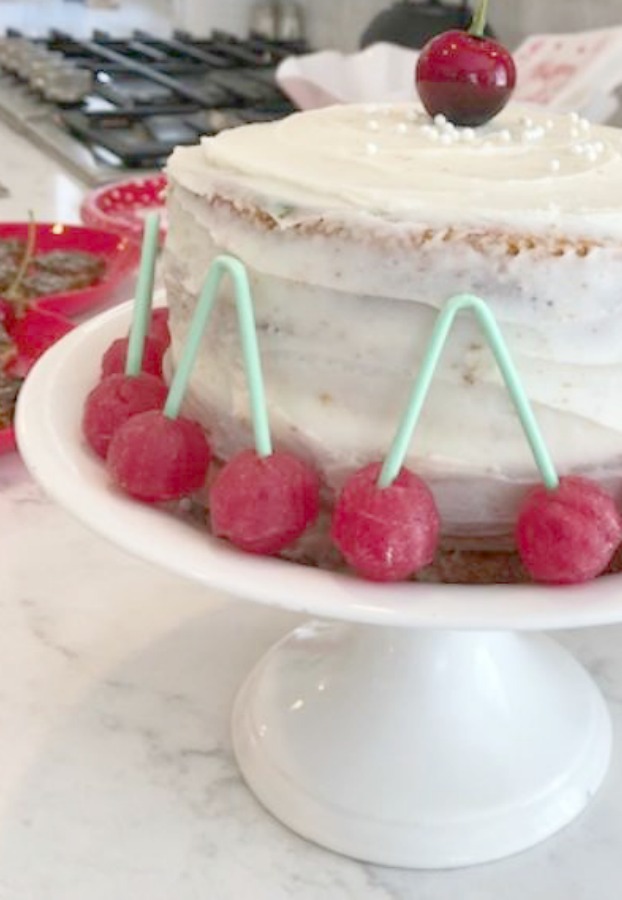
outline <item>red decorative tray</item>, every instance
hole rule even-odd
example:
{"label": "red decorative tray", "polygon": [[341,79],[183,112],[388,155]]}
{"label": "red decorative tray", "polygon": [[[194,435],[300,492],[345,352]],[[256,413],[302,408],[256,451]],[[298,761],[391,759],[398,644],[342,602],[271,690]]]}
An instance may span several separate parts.
{"label": "red decorative tray", "polygon": [[[78,315],[98,305],[108,298],[135,269],[139,260],[139,249],[134,242],[110,231],[57,223],[36,223],[36,233],[35,254],[51,251],[84,251],[103,258],[107,265],[102,277],[92,286],[36,298],[31,303],[31,307],[68,316]],[[27,222],[0,223],[0,241],[14,238],[26,240],[29,226]]]}
{"label": "red decorative tray", "polygon": [[[45,350],[74,328],[74,324],[63,316],[32,305],[20,319],[7,315],[4,324],[16,347],[17,355],[6,368],[9,373],[23,378],[32,366]],[[0,429],[0,454],[11,452],[16,449],[15,436],[13,427]]]}
{"label": "red decorative tray", "polygon": [[164,216],[164,194],[166,186],[166,178],[164,173],[151,176],[139,177],[106,185],[87,194],[81,206],[81,218],[87,225],[114,231],[137,243],[142,240],[144,217],[148,212],[156,210],[161,211],[160,234],[162,240],[166,232],[166,222]]}

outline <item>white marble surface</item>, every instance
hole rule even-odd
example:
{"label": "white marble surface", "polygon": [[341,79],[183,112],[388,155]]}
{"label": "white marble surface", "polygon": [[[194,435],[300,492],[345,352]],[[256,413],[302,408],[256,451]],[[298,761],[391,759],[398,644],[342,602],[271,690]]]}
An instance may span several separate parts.
{"label": "white marble surface", "polygon": [[9,195],[0,199],[0,222],[25,220],[31,211],[36,221],[59,221],[75,223],[80,222],[79,207],[84,191],[82,183],[70,175],[54,161],[50,160],[21,136],[16,134],[4,123],[0,121],[0,184],[9,189]]}
{"label": "white marble surface", "polygon": [[299,620],[294,616],[212,594],[133,560],[96,538],[42,496],[15,456],[0,460],[0,521],[4,522],[0,601],[0,896],[5,900],[135,900],[146,896],[153,900],[350,900],[526,900],[618,900],[622,827],[622,627],[594,630],[563,636],[597,678],[611,705],[618,743],[609,777],[593,804],[576,824],[536,849],[494,865],[453,872],[412,872],[375,868],[340,858],[305,843],[274,822],[257,804],[240,781],[230,752],[229,715],[235,690],[260,653]]}
{"label": "white marble surface", "polygon": [[[241,783],[230,751],[229,716],[234,693],[252,664],[271,643],[299,621],[296,616],[212,594],[129,558],[94,536],[40,494],[16,456],[0,457],[0,662],[0,900],[334,900],[620,900],[622,858],[622,627],[589,630],[560,636],[595,675],[610,704],[616,735],[614,758],[606,784],[583,817],[564,832],[534,850],[493,865],[452,872],[412,872],[375,868],[334,856],[290,834],[263,811]],[[0,203],[0,218],[14,218],[32,207],[38,217],[76,217],[80,187],[35,152],[0,130],[1,176],[13,193]]]}

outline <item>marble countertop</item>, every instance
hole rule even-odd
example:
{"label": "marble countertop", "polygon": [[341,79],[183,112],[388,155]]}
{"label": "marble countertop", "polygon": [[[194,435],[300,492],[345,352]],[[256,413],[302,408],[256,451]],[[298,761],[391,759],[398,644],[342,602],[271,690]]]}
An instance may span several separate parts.
{"label": "marble countertop", "polygon": [[[367,866],[330,854],[297,838],[266,814],[242,784],[230,751],[229,717],[233,696],[249,668],[271,644],[299,621],[297,616],[212,593],[132,559],[89,532],[41,494],[16,455],[0,457],[0,509],[2,561],[0,581],[0,900],[327,900],[620,900],[622,865],[622,627],[590,629],[559,636],[594,674],[611,706],[616,740],[613,762],[605,785],[585,814],[562,833],[533,850],[493,865],[448,872],[411,872]],[[82,186],[0,126],[0,177],[12,194],[0,202],[2,219],[23,218],[30,208],[38,218],[76,220]]]}

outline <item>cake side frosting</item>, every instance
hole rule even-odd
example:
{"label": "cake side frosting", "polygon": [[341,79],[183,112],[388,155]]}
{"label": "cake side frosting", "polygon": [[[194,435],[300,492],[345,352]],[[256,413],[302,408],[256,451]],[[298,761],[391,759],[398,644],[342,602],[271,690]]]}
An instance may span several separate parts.
{"label": "cake side frosting", "polygon": [[[560,472],[585,471],[617,489],[622,481],[622,322],[619,313],[622,272],[622,215],[614,206],[622,172],[617,131],[587,128],[573,116],[553,120],[553,128],[524,120],[524,112],[510,110],[486,129],[546,130],[539,137],[498,138],[498,146],[486,147],[484,133],[443,141],[445,126],[438,126],[436,139],[425,132],[406,147],[413,164],[400,194],[393,166],[381,165],[381,128],[402,124],[410,107],[391,107],[386,111],[359,107],[310,113],[287,120],[303,144],[287,165],[281,151],[286,123],[240,129],[175,153],[170,163],[170,228],[164,263],[173,325],[173,353],[178,356],[205,272],[216,253],[229,252],[245,261],[251,277],[274,439],[316,463],[330,489],[337,489],[348,471],[384,454],[437,309],[454,293],[470,291],[484,297],[499,320]],[[538,476],[495,364],[473,321],[459,321],[412,445],[409,465],[429,481],[441,510],[445,533],[476,536],[506,533],[511,526],[520,493]],[[224,303],[212,322],[191,385],[189,404],[209,429],[217,456],[225,459],[249,443],[248,403],[232,306]],[[337,130],[326,146],[301,137],[317,133],[316,115],[325,123],[357,116],[356,133],[366,141],[371,129],[380,148],[337,178],[332,167],[326,176],[325,154],[352,153],[348,136],[340,150]],[[520,161],[517,179],[501,178],[496,162],[508,149]],[[456,160],[451,191],[445,181],[445,161]],[[393,148],[406,135],[396,129],[387,139]],[[574,152],[584,142],[605,145]],[[278,148],[273,159],[266,150],[273,140]],[[434,128],[411,119],[412,129]],[[365,182],[368,171],[384,183]],[[424,140],[443,150],[432,155]],[[515,246],[508,237],[524,229]],[[559,149],[563,134],[568,158]],[[544,174],[534,177],[536,161]]]}

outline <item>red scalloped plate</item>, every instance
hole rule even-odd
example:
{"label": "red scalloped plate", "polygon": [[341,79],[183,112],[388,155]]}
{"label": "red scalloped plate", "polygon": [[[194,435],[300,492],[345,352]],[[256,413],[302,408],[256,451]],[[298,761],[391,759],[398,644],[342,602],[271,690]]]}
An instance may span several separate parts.
{"label": "red scalloped plate", "polygon": [[16,451],[17,447],[16,444],[14,428],[11,425],[11,427],[0,429],[0,455],[10,453]]}
{"label": "red scalloped plate", "polygon": [[[31,307],[68,316],[75,316],[94,308],[108,299],[137,267],[140,253],[136,244],[119,234],[104,230],[58,223],[36,223],[35,253],[75,250],[87,252],[103,258],[107,264],[104,274],[95,284],[88,287],[39,297],[32,301]],[[25,222],[0,223],[0,240],[15,238],[26,240],[29,225]]]}
{"label": "red scalloped plate", "polygon": [[[17,355],[7,368],[10,372],[24,377],[37,359],[53,344],[75,327],[71,321],[60,315],[33,306],[28,309],[23,317],[5,321],[6,328],[17,349]],[[0,454],[16,451],[14,427],[0,428]]]}
{"label": "red scalloped plate", "polygon": [[164,239],[166,232],[164,197],[166,178],[164,174],[139,177],[109,184],[88,193],[81,204],[81,218],[88,225],[114,231],[135,242],[141,242],[145,217],[148,212],[156,210],[160,212],[160,240]]}

